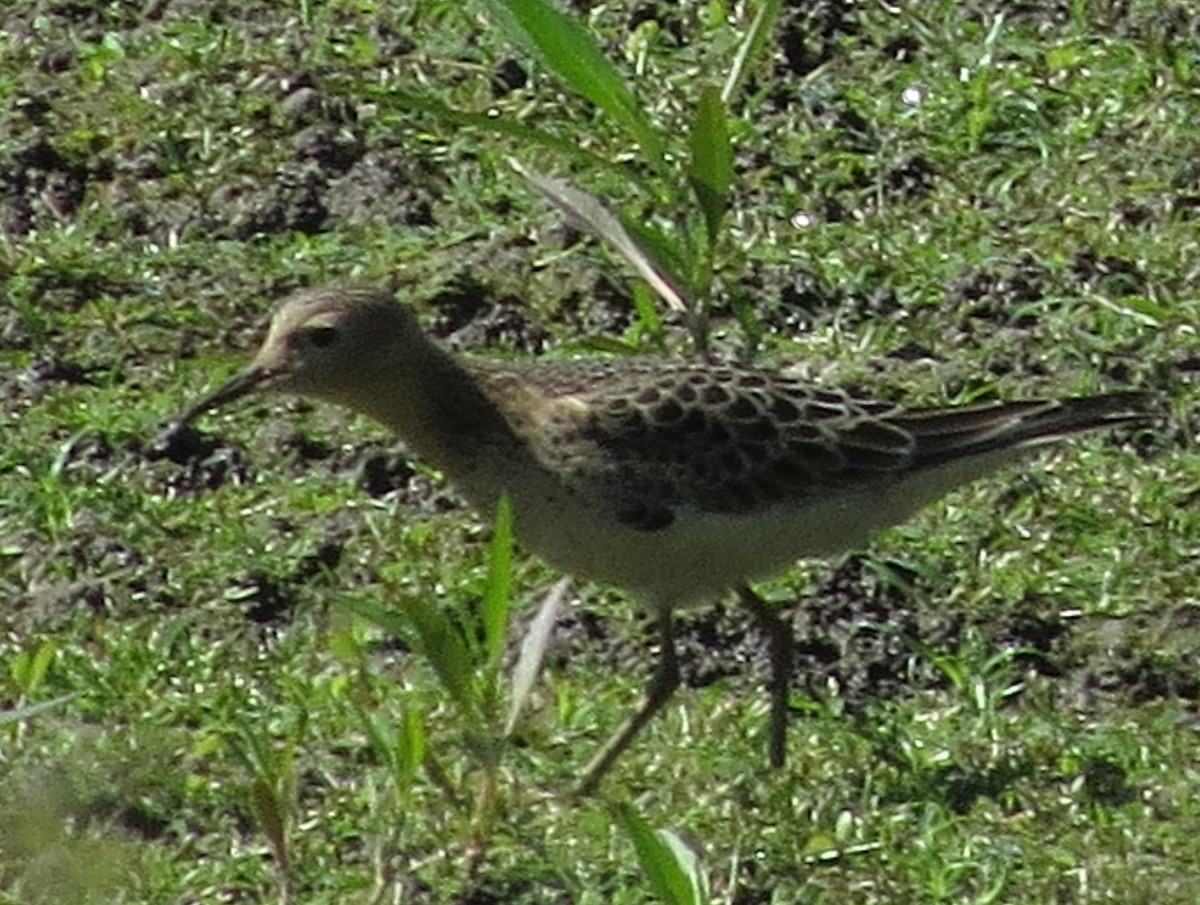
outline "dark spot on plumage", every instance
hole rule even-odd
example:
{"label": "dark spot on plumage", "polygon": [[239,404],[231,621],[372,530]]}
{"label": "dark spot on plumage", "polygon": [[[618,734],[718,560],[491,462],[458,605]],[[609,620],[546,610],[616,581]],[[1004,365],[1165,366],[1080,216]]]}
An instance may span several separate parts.
{"label": "dark spot on plumage", "polygon": [[663,530],[675,522],[675,514],[669,507],[654,505],[641,500],[622,505],[615,513],[617,521],[623,525],[638,531],[653,532]]}
{"label": "dark spot on plumage", "polygon": [[905,455],[913,445],[912,437],[905,431],[893,425],[872,420],[862,420],[850,426],[843,428],[840,432],[843,441],[858,447],[869,447],[883,452],[889,455]]}
{"label": "dark spot on plumage", "polygon": [[912,451],[906,434],[896,428],[874,422],[863,422],[840,432],[841,445],[847,464],[854,468],[865,470],[890,471],[902,466],[909,461]]}
{"label": "dark spot on plumage", "polygon": [[759,503],[762,503],[776,499],[779,495],[780,489],[769,474],[758,474],[751,480],[756,492],[756,498]]}
{"label": "dark spot on plumage", "polygon": [[731,474],[737,474],[745,470],[747,463],[746,459],[738,449],[729,449],[720,454],[720,460],[721,466],[726,473]]}
{"label": "dark spot on plumage", "polygon": [[702,433],[706,431],[708,427],[708,420],[703,411],[698,409],[692,409],[687,411],[686,415],[680,425],[680,429],[688,433]]}
{"label": "dark spot on plumage", "polygon": [[701,499],[703,509],[714,512],[727,512],[734,511],[734,501],[726,484],[716,484],[707,490]]}
{"label": "dark spot on plumage", "polygon": [[819,389],[809,389],[809,394],[814,403],[826,407],[841,410],[845,408],[847,401],[846,397],[842,394],[835,391]]}
{"label": "dark spot on plumage", "polygon": [[697,394],[695,388],[689,383],[683,383],[676,388],[675,393],[676,398],[681,402],[685,404],[691,404],[695,402],[697,398]]}
{"label": "dark spot on plumage", "polygon": [[698,481],[705,484],[710,484],[714,483],[720,479],[722,472],[718,465],[708,458],[704,458],[695,461],[692,466],[692,475]]}
{"label": "dark spot on plumage", "polygon": [[863,400],[853,400],[852,403],[853,410],[871,417],[884,417],[894,415],[899,411],[899,407],[892,403]]}
{"label": "dark spot on plumage", "polygon": [[[642,456],[651,462],[661,465],[665,465],[670,460],[670,450],[661,446],[649,446],[644,449]],[[631,450],[626,457],[631,461],[636,461],[637,457]]]}
{"label": "dark spot on plumage", "polygon": [[786,398],[780,397],[776,397],[772,400],[771,409],[772,417],[785,424],[791,424],[799,420],[801,415],[800,408],[793,402]]}
{"label": "dark spot on plumage", "polygon": [[731,405],[727,408],[726,413],[731,417],[740,420],[747,420],[759,416],[759,410],[748,396],[743,395],[736,398]]}
{"label": "dark spot on plumage", "polygon": [[738,447],[746,460],[753,466],[760,465],[768,459],[768,449],[766,445],[757,443],[739,442]]}
{"label": "dark spot on plumage", "polygon": [[632,450],[642,443],[647,432],[647,428],[642,415],[634,410],[613,415],[608,414],[604,417],[593,417],[580,427],[577,436],[603,449],[610,455],[618,455],[626,459]]}
{"label": "dark spot on plumage", "polygon": [[730,397],[729,391],[723,386],[714,384],[705,387],[702,396],[703,401],[706,405],[713,406],[722,406],[728,404]]}
{"label": "dark spot on plumage", "polygon": [[638,393],[634,400],[635,403],[642,406],[649,406],[657,403],[661,397],[660,390],[656,387],[646,387]]}
{"label": "dark spot on plumage", "polygon": [[846,457],[846,462],[849,467],[863,471],[891,472],[904,464],[904,459],[893,453],[887,453],[869,449],[852,449]]}
{"label": "dark spot on plumage", "polygon": [[766,418],[760,418],[756,420],[747,422],[739,431],[739,436],[758,442],[769,442],[775,440],[778,436],[778,429],[772,421]]}
{"label": "dark spot on plumage", "polygon": [[798,443],[819,443],[828,442],[829,434],[818,425],[807,421],[800,421],[787,431],[787,440],[789,444]]}
{"label": "dark spot on plumage", "polygon": [[697,372],[688,375],[686,379],[686,384],[696,388],[707,383],[709,379],[705,374]]}
{"label": "dark spot on plumage", "polygon": [[738,378],[736,382],[739,387],[745,389],[760,389],[766,387],[768,383],[768,378],[764,375],[753,373],[743,373]]}
{"label": "dark spot on plumage", "polygon": [[717,420],[713,420],[709,425],[706,434],[707,438],[712,442],[717,444],[727,442],[730,438],[730,432],[725,424]]}
{"label": "dark spot on plumage", "polygon": [[845,464],[845,458],[836,448],[820,442],[789,443],[789,457],[780,461],[779,466],[786,465],[790,468],[794,468],[798,474],[808,478],[812,472],[829,473],[842,469]]}
{"label": "dark spot on plumage", "polygon": [[760,494],[754,483],[749,480],[741,480],[733,483],[730,488],[731,492],[738,504],[737,509],[747,509],[752,508],[761,502]]}
{"label": "dark spot on plumage", "polygon": [[617,397],[609,402],[608,407],[609,412],[613,414],[620,414],[629,411],[631,407],[631,403],[629,399],[624,397]]}
{"label": "dark spot on plumage", "polygon": [[672,398],[667,398],[649,412],[650,418],[659,425],[669,425],[682,419],[684,415],[684,409],[679,402]]}
{"label": "dark spot on plumage", "polygon": [[774,480],[787,486],[792,487],[811,480],[811,474],[810,469],[806,467],[796,458],[789,458],[778,459],[771,465],[769,472]]}

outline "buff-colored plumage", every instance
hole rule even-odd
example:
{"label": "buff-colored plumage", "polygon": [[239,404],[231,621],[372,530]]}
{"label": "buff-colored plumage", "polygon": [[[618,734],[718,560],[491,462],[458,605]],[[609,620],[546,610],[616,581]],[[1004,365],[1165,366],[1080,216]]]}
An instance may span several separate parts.
{"label": "buff-colored plumage", "polygon": [[505,364],[452,355],[423,334],[411,309],[373,288],[333,287],[301,292],[279,306],[263,346],[250,368],[191,409],[182,421],[255,389],[307,395],[348,406],[389,426],[486,514],[505,493],[513,503],[517,536],[529,549],[569,573],[622,587],[656,609],[665,650],[645,707],[610,742],[589,769],[584,785],[592,787],[677,684],[669,611],[779,572],[797,559],[849,550],[953,488],[987,473],[1028,448],[1076,433],[1147,420],[1147,402],[1136,393],[916,410],[865,400],[759,368],[653,358]]}

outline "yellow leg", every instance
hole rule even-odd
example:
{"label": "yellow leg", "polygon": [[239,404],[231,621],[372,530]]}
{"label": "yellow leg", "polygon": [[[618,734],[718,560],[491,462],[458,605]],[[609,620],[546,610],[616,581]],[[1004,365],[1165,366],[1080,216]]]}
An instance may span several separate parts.
{"label": "yellow leg", "polygon": [[640,709],[630,716],[607,741],[589,763],[577,788],[577,795],[590,796],[596,789],[604,776],[641,730],[666,703],[680,684],[680,676],[674,640],[673,620],[669,609],[663,608],[658,611],[657,622],[661,650],[656,668],[646,688],[644,701]]}
{"label": "yellow leg", "polygon": [[760,627],[768,635],[771,672],[769,687],[771,699],[771,715],[768,740],[768,756],[770,765],[774,768],[783,767],[786,757],[786,738],[791,675],[793,670],[795,641],[792,629],[776,612],[776,608],[762,600],[748,585],[738,588],[739,599],[753,614]]}

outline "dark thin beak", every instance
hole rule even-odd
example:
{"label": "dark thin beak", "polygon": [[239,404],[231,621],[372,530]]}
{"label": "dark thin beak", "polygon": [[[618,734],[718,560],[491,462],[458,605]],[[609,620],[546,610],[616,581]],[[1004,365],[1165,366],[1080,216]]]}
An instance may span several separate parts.
{"label": "dark thin beak", "polygon": [[260,367],[252,366],[232,378],[191,407],[175,420],[176,427],[188,425],[201,415],[208,411],[249,394],[272,377],[272,372]]}

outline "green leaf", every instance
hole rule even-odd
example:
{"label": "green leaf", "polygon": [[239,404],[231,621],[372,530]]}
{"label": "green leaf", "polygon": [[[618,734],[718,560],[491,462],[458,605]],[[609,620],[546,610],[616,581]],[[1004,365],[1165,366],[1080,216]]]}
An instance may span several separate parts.
{"label": "green leaf", "polygon": [[702,905],[708,901],[707,886],[699,867],[699,861],[694,851],[679,834],[671,830],[654,830],[630,806],[622,805],[617,808],[617,816],[633,843],[640,867],[646,875],[655,897],[669,905]]}
{"label": "green leaf", "polygon": [[489,133],[508,136],[526,144],[537,145],[568,155],[587,166],[611,170],[629,178],[628,168],[582,147],[578,142],[565,139],[527,125],[513,118],[497,117],[488,114],[456,109],[429,94],[400,87],[389,88],[389,94],[400,108],[426,113],[440,122],[456,127],[473,127]]}
{"label": "green leaf", "polygon": [[426,748],[426,736],[420,710],[415,705],[410,703],[403,710],[401,725],[395,760],[397,779],[398,783],[404,783],[403,789],[410,785],[425,758]]}
{"label": "green leaf", "polygon": [[287,813],[278,789],[263,775],[259,774],[254,776],[248,789],[249,807],[285,870],[290,859],[289,854]]}
{"label": "green leaf", "polygon": [[61,697],[20,707],[12,710],[0,711],[0,725],[18,722],[32,717],[52,708],[60,706],[78,697],[77,692]]}
{"label": "green leaf", "polygon": [[[660,224],[648,221],[636,222],[623,217],[621,223],[631,239],[649,260],[656,262],[656,267],[662,274],[669,275],[673,285],[685,284],[690,293],[697,273],[695,257],[685,228],[674,224]],[[691,310],[697,306],[688,303],[689,296],[683,295],[683,290],[679,290],[679,303],[687,306],[681,309],[674,303],[668,305],[676,310]],[[651,281],[652,288],[656,288]]]}
{"label": "green leaf", "polygon": [[657,345],[661,347],[664,336],[662,319],[649,289],[645,283],[637,283],[631,287],[631,296],[641,334],[649,338]]}
{"label": "green leaf", "polygon": [[739,48],[721,93],[721,98],[726,105],[730,105],[742,87],[751,68],[761,55],[774,29],[782,4],[782,0],[762,0],[750,29]]}
{"label": "green leaf", "polygon": [[34,650],[24,650],[15,655],[9,664],[9,674],[24,696],[28,696],[34,693],[42,683],[59,649],[52,639],[46,639]]}
{"label": "green leaf", "polygon": [[356,707],[368,737],[378,756],[395,770],[397,746],[396,738],[389,723],[384,721],[375,711],[364,706]]}
{"label": "green leaf", "polygon": [[720,225],[726,209],[729,191],[733,175],[733,155],[727,128],[727,111],[716,87],[707,86],[702,89],[690,139],[690,158],[687,175],[698,200],[704,217],[710,252],[715,247],[720,231]]}
{"label": "green leaf", "polygon": [[391,768],[392,777],[398,793],[402,795],[408,792],[425,756],[425,733],[419,710],[410,702],[403,707],[399,733],[394,732],[390,724],[386,722],[375,712],[365,707],[361,707],[360,714],[373,746],[379,755]]}
{"label": "green leaf", "polygon": [[544,0],[486,0],[497,22],[513,42],[529,49],[568,85],[610,116],[636,140],[648,162],[657,169],[664,166],[663,139],[639,106],[617,69],[582,25]]}
{"label": "green leaf", "polygon": [[470,654],[465,641],[457,627],[438,607],[420,598],[406,597],[401,602],[402,611],[392,610],[375,603],[359,600],[348,601],[347,605],[352,611],[402,637],[408,636],[410,627],[416,631],[420,649],[433,668],[439,680],[454,701],[470,719],[476,719],[480,712],[478,696],[473,679]]}
{"label": "green leaf", "polygon": [[669,851],[672,858],[686,879],[689,887],[689,894],[686,901],[695,905],[704,905],[710,901],[707,879],[703,873],[699,854],[694,846],[678,831],[668,828],[661,828],[656,831],[657,838]]}
{"label": "green leaf", "polygon": [[509,163],[540,193],[576,225],[601,239],[633,266],[669,306],[680,311],[689,311],[690,307],[663,262],[663,256],[655,254],[645,243],[646,233],[640,233],[636,236],[594,196],[563,181],[530,170],[513,160]]}
{"label": "green leaf", "polygon": [[524,707],[532,691],[544,659],[545,652],[549,644],[561,605],[571,581],[570,577],[559,580],[545,596],[522,642],[519,656],[513,671],[510,710],[504,732],[505,736],[510,736],[514,730]]}
{"label": "green leaf", "polygon": [[[583,337],[576,344],[580,350],[593,351],[615,356],[634,356],[645,353],[640,347],[613,337],[594,334]],[[641,298],[645,305],[651,308],[655,319],[658,317],[650,291],[643,283],[635,283],[631,290],[635,300],[635,308],[639,308],[639,320],[641,316],[638,299]],[[643,324],[641,329],[649,329]]]}

